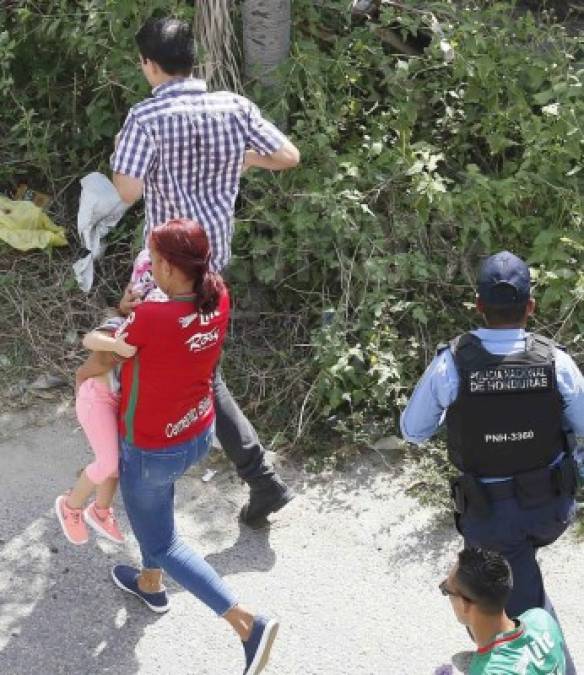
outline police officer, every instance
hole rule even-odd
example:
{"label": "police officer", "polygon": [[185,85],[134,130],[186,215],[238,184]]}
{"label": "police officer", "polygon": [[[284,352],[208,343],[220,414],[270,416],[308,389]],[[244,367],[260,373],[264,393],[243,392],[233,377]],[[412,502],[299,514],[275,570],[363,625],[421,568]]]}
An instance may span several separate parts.
{"label": "police officer", "polygon": [[534,313],[535,303],[530,293],[530,273],[526,264],[510,252],[503,251],[486,259],[480,268],[476,306],[488,326],[459,336],[440,349],[418,384],[401,418],[401,429],[406,440],[419,444],[431,437],[442,423],[446,422],[448,455],[460,475],[452,482],[457,526],[464,537],[466,546],[476,546],[500,552],[509,562],[513,571],[514,587],[506,608],[509,616],[517,616],[531,608],[544,607],[546,599],[541,572],[535,556],[538,547],[552,543],[565,531],[574,514],[577,467],[569,448],[569,436],[584,437],[584,378],[571,357],[549,339],[526,331],[527,319]]}

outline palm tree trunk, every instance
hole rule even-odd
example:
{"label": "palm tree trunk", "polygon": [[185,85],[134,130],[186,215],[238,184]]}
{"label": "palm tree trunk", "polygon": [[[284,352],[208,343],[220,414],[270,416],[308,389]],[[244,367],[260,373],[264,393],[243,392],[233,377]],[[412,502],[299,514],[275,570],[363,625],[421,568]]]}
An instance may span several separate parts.
{"label": "palm tree trunk", "polygon": [[257,80],[262,84],[269,87],[278,84],[278,75],[274,70],[288,58],[290,46],[291,16],[291,0],[244,0],[242,8],[243,36],[243,46],[246,76]]}

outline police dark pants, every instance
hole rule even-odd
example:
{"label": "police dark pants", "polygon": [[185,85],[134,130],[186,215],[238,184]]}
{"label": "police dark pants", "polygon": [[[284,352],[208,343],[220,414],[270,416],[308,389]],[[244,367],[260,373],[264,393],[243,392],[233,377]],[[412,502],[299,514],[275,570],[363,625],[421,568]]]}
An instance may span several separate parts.
{"label": "police dark pants", "polygon": [[459,525],[467,546],[479,546],[500,552],[508,561],[512,569],[514,582],[513,589],[506,609],[509,616],[516,617],[528,609],[545,606],[545,595],[542,576],[536,557],[536,549],[554,542],[566,529],[573,518],[575,511],[575,503],[573,497],[565,495],[553,497],[542,505],[532,508],[521,507],[515,497],[507,498],[493,501],[490,515],[486,517],[473,516],[469,511],[460,518]]}
{"label": "police dark pants", "polygon": [[234,400],[223,379],[219,368],[216,368],[213,385],[215,398],[216,420],[216,434],[225,452],[236,468],[238,475],[252,486],[260,482],[271,482],[276,480],[274,470],[266,463],[265,452],[252,425]]}

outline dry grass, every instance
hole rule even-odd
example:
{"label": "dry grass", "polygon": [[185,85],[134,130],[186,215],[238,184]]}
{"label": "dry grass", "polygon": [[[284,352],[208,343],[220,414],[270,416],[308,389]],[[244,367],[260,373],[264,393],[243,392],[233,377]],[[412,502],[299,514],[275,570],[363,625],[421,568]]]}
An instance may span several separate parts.
{"label": "dry grass", "polygon": [[0,252],[0,354],[2,358],[0,365],[0,380],[4,386],[21,379],[28,380],[44,372],[59,375],[72,382],[73,372],[83,357],[78,338],[99,321],[108,303],[115,303],[120,294],[124,276],[132,261],[130,245],[118,245],[115,253],[104,259],[95,289],[87,296],[77,288],[71,266],[77,256],[69,249],[41,252],[21,253],[4,248]]}
{"label": "dry grass", "polygon": [[[75,370],[85,357],[80,338],[99,322],[107,307],[116,305],[130,272],[134,252],[129,241],[121,240],[110,246],[104,258],[96,268],[96,284],[88,296],[77,288],[71,266],[79,254],[76,247],[24,254],[5,248],[0,248],[0,383],[2,391],[9,392],[5,402],[19,407],[31,401],[31,396],[22,389],[42,374],[56,375],[65,379],[71,393]],[[275,314],[258,310],[241,312],[235,304],[222,368],[230,387],[268,446],[289,448],[304,440],[313,423],[311,407],[303,404],[310,389],[310,362],[306,345],[308,319],[301,314]]]}
{"label": "dry grass", "polygon": [[311,389],[312,377],[309,348],[305,346],[308,340],[307,317],[302,314],[278,314],[271,312],[239,312],[236,305],[232,318],[230,332],[224,353],[223,368],[227,382],[237,400],[245,403],[244,410],[257,426],[266,446],[291,448],[307,442],[307,432],[314,429],[313,414],[316,408],[303,405]]}

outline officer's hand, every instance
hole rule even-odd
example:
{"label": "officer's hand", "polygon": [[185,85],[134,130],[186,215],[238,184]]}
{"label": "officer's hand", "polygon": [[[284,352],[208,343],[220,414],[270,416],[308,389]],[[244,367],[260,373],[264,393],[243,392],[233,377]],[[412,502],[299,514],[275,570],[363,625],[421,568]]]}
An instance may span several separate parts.
{"label": "officer's hand", "polygon": [[130,283],[126,288],[123,296],[119,304],[119,309],[122,315],[126,316],[130,314],[133,309],[142,301],[140,293],[134,290],[132,285]]}

